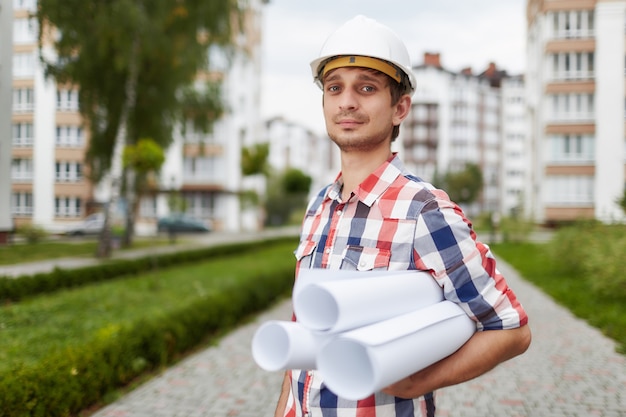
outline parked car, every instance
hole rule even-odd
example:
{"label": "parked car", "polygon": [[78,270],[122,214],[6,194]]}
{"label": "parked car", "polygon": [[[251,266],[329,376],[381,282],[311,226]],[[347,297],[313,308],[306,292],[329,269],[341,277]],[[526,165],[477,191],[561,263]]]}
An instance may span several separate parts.
{"label": "parked car", "polygon": [[102,230],[104,226],[104,219],[105,221],[104,213],[95,213],[86,217],[79,225],[73,226],[66,230],[66,234],[72,236],[94,235],[99,234]]}
{"label": "parked car", "polygon": [[206,233],[211,231],[211,225],[208,223],[182,213],[176,213],[165,217],[160,218],[157,223],[157,228],[158,232],[202,232]]}

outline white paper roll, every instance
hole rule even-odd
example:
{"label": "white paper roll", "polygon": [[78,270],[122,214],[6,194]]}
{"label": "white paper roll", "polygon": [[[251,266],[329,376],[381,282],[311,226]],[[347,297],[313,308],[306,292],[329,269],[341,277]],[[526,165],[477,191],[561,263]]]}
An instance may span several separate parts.
{"label": "white paper roll", "polygon": [[256,331],[252,341],[252,355],[258,366],[267,371],[274,371],[292,369],[316,369],[316,359],[320,346],[328,337],[315,334],[296,322],[272,320],[264,323]]}
{"label": "white paper roll", "polygon": [[457,350],[472,336],[476,329],[475,324],[460,307],[449,301],[444,301],[431,306],[377,323],[337,335],[322,346],[318,355],[317,365],[329,389],[339,396],[351,400],[362,399],[448,356]]}
{"label": "white paper roll", "polygon": [[357,276],[353,274],[347,279],[306,283],[293,295],[294,310],[299,322],[312,330],[332,332],[339,332],[370,324],[438,303],[443,300],[443,291],[428,272],[420,271],[405,271],[401,273],[380,273]]}

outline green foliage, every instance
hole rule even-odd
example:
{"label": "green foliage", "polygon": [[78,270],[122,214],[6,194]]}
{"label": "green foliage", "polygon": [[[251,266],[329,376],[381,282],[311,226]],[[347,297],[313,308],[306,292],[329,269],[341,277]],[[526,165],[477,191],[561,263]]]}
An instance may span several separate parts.
{"label": "green foliage", "polygon": [[503,241],[508,242],[523,242],[527,241],[530,234],[531,234],[535,227],[534,223],[532,221],[518,217],[511,217],[507,216],[502,218],[499,225],[492,225],[501,233]]}
{"label": "green foliage", "polygon": [[98,181],[110,168],[113,148],[127,98],[126,83],[133,65],[138,68],[135,106],[130,110],[128,143],[134,143],[139,137],[151,137],[164,148],[170,144],[174,123],[189,116],[195,126],[207,128],[223,112],[218,90],[213,86],[207,87],[203,93],[188,94],[198,73],[210,67],[210,51],[212,47],[229,49],[235,37],[233,23],[238,24],[239,2],[231,0],[202,1],[184,0],[154,0],[146,1],[124,0],[99,1],[65,0],[39,0],[37,16],[41,28],[56,27],[58,36],[48,36],[46,30],[41,30],[40,47],[51,40],[59,56],[51,60],[41,54],[47,75],[52,76],[60,85],[66,83],[79,88],[80,111],[91,131],[90,147],[87,155],[93,178]]}
{"label": "green foliage", "polygon": [[601,295],[626,297],[626,276],[623,272],[626,268],[626,225],[607,225],[593,221],[580,221],[570,226],[561,228],[557,233],[550,247],[555,262],[565,271],[582,274],[589,283],[590,289]]}
{"label": "green foliage", "polygon": [[[232,254],[248,250],[257,246],[257,242],[246,242],[199,249],[191,251],[177,252],[155,256],[147,256],[143,258],[111,260],[97,265],[73,269],[56,269],[50,273],[40,273],[24,276],[17,279],[10,277],[0,277],[0,301],[5,303],[18,301],[35,295],[55,292],[64,289],[85,286],[97,282],[122,278],[128,278],[151,271],[172,266],[185,264]],[[264,241],[269,244],[274,241],[281,240]]]}
{"label": "green foliage", "polygon": [[144,176],[151,172],[158,172],[165,160],[164,150],[153,140],[149,138],[142,138],[135,144],[127,145],[124,150],[123,159],[125,167],[133,169],[138,175]]}
{"label": "green foliage", "polygon": [[42,227],[30,224],[26,224],[17,227],[16,231],[17,235],[22,237],[26,239],[27,243],[34,244],[38,243],[42,240],[47,236],[47,232]]}
{"label": "green foliage", "polygon": [[[595,257],[597,247],[587,245],[587,234],[577,233],[570,230],[566,233],[558,232],[550,243],[544,244],[522,243],[500,243],[490,245],[495,254],[512,265],[524,278],[537,286],[553,298],[558,303],[563,305],[579,317],[585,320],[619,343],[619,350],[626,354],[626,294],[623,290],[611,292],[599,290],[596,280],[608,277],[608,273],[615,270],[615,265],[623,265],[622,259],[625,248],[621,246],[621,255],[616,257],[609,253],[602,257],[603,261],[612,265],[603,271],[589,272],[580,257],[581,252],[586,252],[585,256]],[[625,233],[623,229],[609,232],[608,241],[614,242],[613,236]],[[623,282],[622,273],[619,271],[610,279]],[[562,245],[561,251],[555,249]],[[568,249],[575,251],[568,253]]]}
{"label": "green foliage", "polygon": [[182,196],[180,192],[170,192],[168,196],[168,206],[170,213],[182,213],[186,212],[188,204],[187,200]]}
{"label": "green foliage", "polygon": [[277,298],[287,294],[292,286],[294,262],[291,253],[296,242],[268,244],[262,241],[257,247],[235,256],[224,257],[186,267],[155,272],[127,280],[117,280],[33,299],[27,302],[0,308],[3,337],[0,341],[0,355],[4,355],[0,365],[0,414],[4,417],[40,416],[50,417],[74,415],[102,399],[106,392],[128,383],[141,374],[169,364],[181,354],[230,328],[248,315],[265,308]]}
{"label": "green foliage", "polygon": [[311,182],[311,178],[298,169],[289,169],[279,175],[270,177],[268,188],[269,189],[267,198],[265,202],[266,220],[266,224],[272,226],[284,225],[292,223],[294,214],[300,211],[306,207],[307,197]]}
{"label": "green foliage", "polygon": [[242,174],[245,176],[261,174],[268,176],[269,174],[268,158],[269,154],[269,143],[260,143],[247,147],[243,147],[241,151],[241,164]]}
{"label": "green foliage", "polygon": [[442,175],[437,175],[437,179],[433,182],[438,187],[446,191],[452,200],[459,204],[469,204],[475,201],[479,196],[483,186],[483,177],[481,169],[478,165],[471,163],[467,163],[464,170],[460,171],[450,171]]}
{"label": "green foliage", "polygon": [[616,199],[616,203],[620,206],[624,214],[626,214],[626,187],[625,187],[622,195]]}
{"label": "green foliage", "polygon": [[282,188],[286,194],[303,194],[305,195],[309,192],[312,181],[312,178],[300,170],[293,168],[288,168],[284,173],[281,180],[282,184]]}

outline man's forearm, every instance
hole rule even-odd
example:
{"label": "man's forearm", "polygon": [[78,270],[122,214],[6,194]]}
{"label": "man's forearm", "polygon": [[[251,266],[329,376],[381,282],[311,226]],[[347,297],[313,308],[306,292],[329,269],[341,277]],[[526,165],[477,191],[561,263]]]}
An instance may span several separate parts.
{"label": "man's forearm", "polygon": [[487,372],[499,364],[525,352],[530,343],[531,336],[529,327],[527,325],[520,328],[507,330],[492,330],[477,332],[458,351],[444,359],[384,389],[384,393],[404,398],[415,398],[443,387],[454,385],[470,380]]}
{"label": "man's forearm", "polygon": [[283,382],[280,395],[278,401],[274,416],[275,417],[283,417],[285,413],[287,402],[289,396],[290,386],[290,379],[287,371],[284,376]]}

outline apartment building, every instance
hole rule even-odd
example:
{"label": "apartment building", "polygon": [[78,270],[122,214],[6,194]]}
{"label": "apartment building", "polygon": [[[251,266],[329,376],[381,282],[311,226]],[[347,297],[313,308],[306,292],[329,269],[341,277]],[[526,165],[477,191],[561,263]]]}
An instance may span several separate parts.
{"label": "apartment building", "polygon": [[278,172],[284,171],[289,168],[299,169],[312,178],[311,193],[315,193],[324,186],[333,182],[340,169],[340,157],[335,145],[327,135],[319,135],[302,125],[287,120],[281,117],[276,117],[265,121],[265,133],[266,141],[270,146],[270,153],[268,161],[272,168]]}
{"label": "apartment building", "polygon": [[500,213],[505,216],[514,216],[529,218],[532,211],[526,197],[531,191],[529,185],[530,163],[530,151],[532,147],[529,140],[529,121],[525,97],[525,82],[522,74],[503,78],[501,82],[501,157],[502,161],[500,175],[501,180],[500,201]]}
{"label": "apartment building", "polygon": [[10,178],[11,154],[11,102],[12,80],[12,70],[11,66],[13,50],[12,37],[12,28],[13,14],[11,2],[3,2],[0,6],[0,245],[8,243],[13,226],[10,208],[11,182]]}
{"label": "apartment building", "polygon": [[623,221],[625,217],[615,200],[622,195],[626,184],[625,97],[625,51],[626,1],[604,0],[529,0],[526,6],[528,19],[526,93],[531,124],[532,158],[531,188],[528,195],[534,218],[539,223],[551,224],[580,219],[596,219],[606,222]]}
{"label": "apartment building", "polygon": [[[89,134],[78,111],[78,92],[73,86],[56,84],[53,80],[44,78],[43,69],[39,62],[37,39],[39,29],[36,20],[29,17],[36,9],[36,0],[13,0],[13,42],[11,136],[11,188],[10,211],[14,224],[34,224],[52,232],[63,232],[92,212],[98,210],[109,200],[110,188],[106,179],[101,184],[91,184],[86,175],[85,155],[89,142]],[[185,200],[188,213],[198,218],[211,221],[216,229],[236,231],[240,229],[240,208],[238,194],[241,187],[240,158],[242,146],[259,140],[262,124],[259,118],[261,12],[266,0],[251,1],[244,19],[244,31],[234,39],[240,52],[228,57],[220,55],[220,50],[212,51],[211,67],[198,74],[198,88],[206,77],[222,77],[227,113],[207,136],[189,129],[177,129],[158,182],[154,186],[150,195],[142,199],[137,228],[138,234],[154,232],[157,217],[169,213],[168,196],[175,194]],[[55,51],[43,49],[43,53],[52,55]]]}
{"label": "apartment building", "polygon": [[475,74],[468,68],[457,73],[444,69],[441,64],[440,53],[424,53],[424,63],[413,68],[417,81],[417,88],[413,99],[412,110],[401,131],[403,156],[409,169],[426,181],[432,181],[435,176],[464,169],[467,163],[477,164],[482,170],[484,181],[483,189],[479,201],[464,209],[473,215],[483,212],[505,212],[511,208],[503,206],[502,197],[503,178],[502,171],[504,166],[502,136],[502,92],[500,86],[505,73],[497,69],[493,64],[482,73]]}

